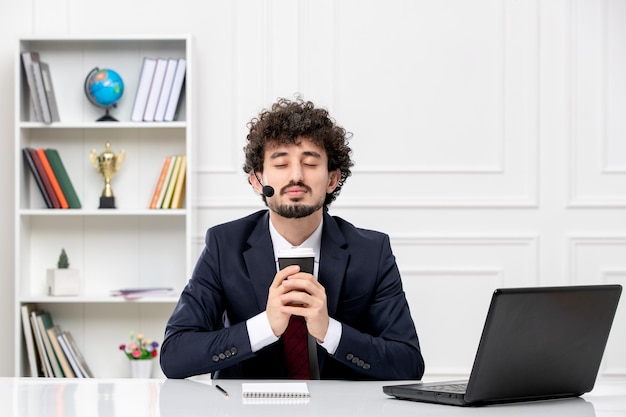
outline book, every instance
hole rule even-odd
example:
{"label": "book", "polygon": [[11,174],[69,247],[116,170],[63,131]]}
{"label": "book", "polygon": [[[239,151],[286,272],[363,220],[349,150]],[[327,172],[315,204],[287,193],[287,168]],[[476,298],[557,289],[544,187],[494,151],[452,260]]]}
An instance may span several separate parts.
{"label": "book", "polygon": [[52,168],[70,209],[76,209],[81,208],[81,204],[73,185],[57,150],[49,148],[45,150],[45,154]]}
{"label": "book", "polygon": [[52,202],[48,196],[46,189],[43,183],[30,152],[29,148],[23,148],[22,151],[24,159],[32,174],[43,198],[47,208],[53,208]]}
{"label": "book", "polygon": [[69,364],[72,369],[72,371],[77,378],[84,378],[86,377],[82,372],[78,364],[77,359],[74,355],[62,331],[60,334],[57,334],[57,340],[67,359]]}
{"label": "book", "polygon": [[162,58],[158,58],[155,69],[150,90],[143,117],[143,121],[154,121],[156,109],[163,84],[168,63],[167,59]]}
{"label": "book", "polygon": [[160,122],[164,121],[164,117],[167,106],[172,88],[175,74],[176,74],[176,68],[178,64],[178,59],[172,58],[167,59],[167,65],[162,86],[154,116],[154,121]]}
{"label": "book", "polygon": [[184,83],[185,78],[186,74],[186,59],[182,58],[179,58],[173,83],[168,102],[164,116],[164,121],[168,122],[174,120],[178,107],[179,101]]}
{"label": "book", "polygon": [[181,161],[177,176],[176,183],[170,205],[170,208],[176,209],[181,208],[182,197],[184,189],[186,176],[186,155],[181,155]]}
{"label": "book", "polygon": [[66,209],[69,207],[67,201],[59,184],[55,174],[51,167],[43,148],[39,148],[37,151],[39,158],[49,180],[55,194],[59,202],[60,208]]}
{"label": "book", "polygon": [[32,327],[35,341],[35,343],[42,367],[43,377],[53,377],[53,372],[51,366],[45,347],[42,334],[39,326],[37,320],[37,316],[42,313],[39,311],[33,311],[30,316],[31,326]]}
{"label": "book", "polygon": [[135,99],[131,116],[131,121],[142,121],[145,110],[148,97],[156,64],[156,59],[147,57],[144,57],[138,83]]}
{"label": "book", "polygon": [[41,108],[42,121],[48,124],[52,122],[50,110],[45,92],[45,89],[43,79],[43,75],[41,70],[39,53],[35,52],[31,52],[31,58],[34,78],[37,95]]}
{"label": "book", "polygon": [[156,206],[158,209],[162,208],[163,202],[164,201],[167,189],[172,176],[177,156],[172,156],[165,178]]}
{"label": "book", "polygon": [[36,314],[36,319],[48,359],[50,363],[52,370],[52,376],[57,377],[63,377],[64,375],[60,365],[59,361],[49,338],[47,330],[52,327],[54,324],[50,313],[44,311],[37,315]]}
{"label": "book", "polygon": [[44,374],[41,368],[41,364],[35,343],[34,334],[30,319],[31,314],[37,310],[36,304],[27,303],[22,305],[21,306],[21,313],[22,325],[29,367],[29,375],[32,377],[37,377]]}
{"label": "book", "polygon": [[170,176],[164,198],[162,203],[161,208],[166,209],[170,208],[171,201],[179,172],[180,165],[182,161],[182,156],[178,155],[175,160],[173,169]]}
{"label": "book", "polygon": [[35,120],[38,121],[43,121],[41,106],[37,92],[37,88],[35,82],[34,74],[33,70],[31,54],[36,52],[25,51],[21,53],[24,74],[27,82],[31,100],[31,107],[33,111]]}
{"label": "book", "polygon": [[44,62],[40,62],[41,73],[42,73],[44,89],[48,105],[50,111],[51,121],[56,122],[60,121],[60,117],[57,103],[51,76],[50,71],[49,64]]}
{"label": "book", "polygon": [[44,186],[47,195],[51,202],[52,208],[60,208],[60,204],[44,168],[42,163],[36,150],[31,148],[27,148],[35,165]]}
{"label": "book", "polygon": [[68,345],[71,351],[73,356],[76,360],[78,366],[82,375],[86,378],[94,378],[93,374],[86,361],[85,358],[79,348],[72,335],[69,331],[63,331],[62,336],[64,340]]}
{"label": "book", "polygon": [[167,156],[165,158],[155,187],[149,207],[151,209],[157,208],[157,202],[161,193],[165,180],[171,160],[172,160],[172,156]]}
{"label": "book", "polygon": [[74,378],[75,374],[70,364],[66,355],[59,342],[58,337],[61,333],[61,329],[58,325],[54,325],[47,329],[48,336],[50,340],[52,346],[60,365],[62,370],[65,377],[70,378]]}
{"label": "book", "polygon": [[269,382],[267,383],[242,383],[242,394],[243,398],[258,399],[273,399],[284,398],[289,399],[306,398],[310,398],[310,394],[306,382]]}

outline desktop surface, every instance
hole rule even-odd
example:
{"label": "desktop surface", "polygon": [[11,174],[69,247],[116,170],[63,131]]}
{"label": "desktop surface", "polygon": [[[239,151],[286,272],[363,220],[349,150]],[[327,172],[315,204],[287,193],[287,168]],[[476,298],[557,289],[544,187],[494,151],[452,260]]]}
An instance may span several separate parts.
{"label": "desktop surface", "polygon": [[280,403],[276,400],[258,401],[254,404],[247,404],[242,397],[242,383],[255,381],[221,380],[217,382],[229,395],[225,395],[215,387],[215,381],[144,379],[56,379],[34,378],[0,378],[0,396],[3,406],[2,415],[17,417],[120,417],[131,416],[136,417],[253,416],[351,416],[363,417],[389,415],[396,417],[425,415],[450,416],[459,416],[469,412],[477,416],[535,417],[541,415],[572,417],[606,417],[626,414],[626,378],[603,378],[598,381],[593,391],[578,398],[499,405],[468,409],[444,405],[421,403],[394,399],[384,394],[381,387],[391,381],[364,382],[344,381],[307,381],[311,399]]}

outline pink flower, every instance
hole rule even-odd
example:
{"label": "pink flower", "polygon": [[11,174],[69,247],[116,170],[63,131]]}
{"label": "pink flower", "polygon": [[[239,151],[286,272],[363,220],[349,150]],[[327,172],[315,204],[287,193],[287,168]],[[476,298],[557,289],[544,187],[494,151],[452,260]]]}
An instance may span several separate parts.
{"label": "pink flower", "polygon": [[119,349],[123,351],[128,358],[132,360],[137,359],[151,359],[158,356],[158,349],[159,343],[145,338],[143,334],[131,332],[130,337],[131,341],[127,344],[123,344],[119,345]]}

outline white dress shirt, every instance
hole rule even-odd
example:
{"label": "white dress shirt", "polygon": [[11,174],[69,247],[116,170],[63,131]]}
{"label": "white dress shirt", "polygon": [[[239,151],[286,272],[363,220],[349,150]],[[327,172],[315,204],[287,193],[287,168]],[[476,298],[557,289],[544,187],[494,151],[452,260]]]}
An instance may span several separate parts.
{"label": "white dress shirt", "polygon": [[[264,311],[246,321],[252,351],[255,352],[272,343],[276,342],[279,338],[275,336],[271,328],[266,312]],[[318,340],[317,343],[325,349],[330,355],[334,354],[338,346],[341,336],[342,328],[340,323],[333,318],[329,318],[329,327],[323,342]],[[303,248],[312,248],[315,254],[314,271],[313,275],[317,280],[319,267],[323,220],[315,231],[298,247]],[[288,241],[277,232],[270,219],[269,224],[270,234],[273,245],[277,270],[278,272],[278,260],[276,256],[280,250],[294,248]]]}

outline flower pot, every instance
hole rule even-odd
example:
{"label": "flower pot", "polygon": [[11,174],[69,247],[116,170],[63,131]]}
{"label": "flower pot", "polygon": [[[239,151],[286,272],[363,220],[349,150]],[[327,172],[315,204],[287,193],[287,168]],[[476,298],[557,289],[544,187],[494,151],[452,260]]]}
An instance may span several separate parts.
{"label": "flower pot", "polygon": [[153,359],[137,359],[133,360],[129,360],[130,364],[131,376],[133,378],[150,378],[152,373]]}
{"label": "flower pot", "polygon": [[73,269],[47,269],[47,277],[48,295],[53,296],[75,296],[79,294],[80,288],[80,277],[79,270]]}

